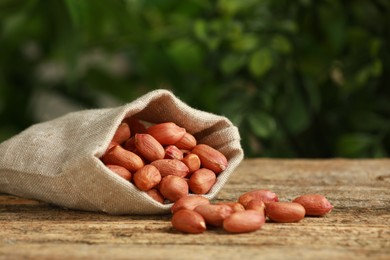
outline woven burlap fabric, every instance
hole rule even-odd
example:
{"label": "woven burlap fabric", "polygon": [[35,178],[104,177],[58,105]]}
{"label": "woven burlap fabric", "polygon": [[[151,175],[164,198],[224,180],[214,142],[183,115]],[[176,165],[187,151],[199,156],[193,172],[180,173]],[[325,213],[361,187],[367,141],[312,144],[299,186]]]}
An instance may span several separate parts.
{"label": "woven burlap fabric", "polygon": [[153,200],[145,193],[138,190],[134,185],[111,172],[99,159],[106,150],[117,128],[125,117],[134,115],[143,120],[155,123],[171,121],[185,128],[198,139],[198,143],[208,144],[224,153],[229,163],[228,168],[218,176],[217,182],[206,197],[212,199],[224,185],[243,158],[238,129],[225,117],[194,109],[184,103],[172,93],[166,90],[155,90],[127,104],[115,108],[86,110],[70,113],[59,118],[34,125],[8,140],[0,144],[0,192],[11,194],[27,198],[36,199],[69,208],[92,211],[102,211],[111,214],[161,214],[168,213],[172,204],[163,205]]}

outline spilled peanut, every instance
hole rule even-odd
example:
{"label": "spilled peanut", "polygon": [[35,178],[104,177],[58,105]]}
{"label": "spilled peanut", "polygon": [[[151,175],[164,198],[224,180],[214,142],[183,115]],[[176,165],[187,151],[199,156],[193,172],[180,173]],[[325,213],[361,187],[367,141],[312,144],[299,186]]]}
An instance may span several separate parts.
{"label": "spilled peanut", "polygon": [[271,202],[266,205],[266,214],[268,218],[275,222],[286,223],[297,222],[303,219],[305,215],[305,209],[301,204],[293,202]]}
{"label": "spilled peanut", "polygon": [[[304,207],[309,209],[310,216],[322,216],[330,212],[333,207],[330,203],[324,196],[317,194],[306,194],[298,197],[292,202],[279,202],[279,198],[274,192],[267,190],[253,190],[240,195],[238,202],[230,201],[222,201],[213,204],[207,199],[199,195],[194,195],[183,197],[173,204],[171,211],[174,214],[175,222],[179,222],[182,226],[186,223],[186,219],[182,216],[176,214],[184,209],[192,212],[188,213],[184,216],[189,218],[188,226],[199,226],[199,224],[193,224],[195,218],[200,220],[199,215],[203,218],[206,227],[202,232],[206,230],[208,226],[223,228],[227,233],[242,233],[253,232],[262,228],[264,224],[268,221],[279,223],[294,223],[298,222],[308,215]],[[185,230],[180,226],[178,230],[177,224],[172,226],[179,231],[191,234],[190,227]],[[194,218],[194,212],[199,213]],[[242,204],[239,201],[244,202],[246,207]]]}
{"label": "spilled peanut", "polygon": [[223,224],[223,228],[227,231],[231,233],[239,233],[252,232],[257,230],[260,229],[265,222],[265,218],[263,214],[262,215],[259,211],[253,210],[247,210],[243,211],[235,212],[224,220]]}
{"label": "spilled peanut", "polygon": [[297,197],[292,201],[301,204],[305,209],[307,217],[308,216],[323,216],[327,214],[332,211],[333,207],[330,203],[323,195],[317,194],[307,194]]}
{"label": "spilled peanut", "polygon": [[198,213],[192,210],[186,209],[181,209],[173,214],[173,216],[171,220],[172,226],[177,230],[185,233],[198,234],[204,232],[206,229],[206,225],[205,221],[202,216]]}
{"label": "spilled peanut", "polygon": [[218,226],[222,226],[223,223],[226,218],[230,216],[233,212],[232,208],[230,206],[226,205],[206,204],[202,205],[198,205],[194,210],[200,214],[205,220],[207,225]]}

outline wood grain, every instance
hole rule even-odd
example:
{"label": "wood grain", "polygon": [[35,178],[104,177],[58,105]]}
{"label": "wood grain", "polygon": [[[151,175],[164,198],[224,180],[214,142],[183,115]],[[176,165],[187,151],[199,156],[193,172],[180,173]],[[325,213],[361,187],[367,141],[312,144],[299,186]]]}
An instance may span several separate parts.
{"label": "wood grain", "polygon": [[163,259],[361,259],[390,259],[390,160],[302,160],[246,159],[238,168],[226,185],[217,196],[216,201],[235,200],[241,193],[254,189],[269,189],[277,193],[281,200],[287,201],[305,193],[319,193],[325,195],[335,207],[333,211],[324,217],[316,217],[306,218],[299,223],[281,224],[267,222],[260,231],[244,234],[229,234],[219,229],[210,229],[201,235],[186,235],[173,230],[170,224],[170,216],[112,216],[101,213],[95,213],[63,209],[46,203],[0,193],[0,259]]}

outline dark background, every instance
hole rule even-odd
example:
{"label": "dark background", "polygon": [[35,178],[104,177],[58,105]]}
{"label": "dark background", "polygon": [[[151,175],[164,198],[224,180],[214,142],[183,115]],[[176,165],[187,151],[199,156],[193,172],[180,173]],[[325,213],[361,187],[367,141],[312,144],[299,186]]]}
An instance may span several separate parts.
{"label": "dark background", "polygon": [[122,105],[153,89],[168,88],[192,107],[227,116],[239,127],[246,157],[295,157],[318,158],[341,157],[387,157],[390,152],[390,55],[389,51],[390,29],[390,0],[323,1],[305,0],[290,1],[254,0],[186,1],[154,0],[144,1],[130,0],[126,1],[2,0],[0,6],[0,142],[37,122],[48,120],[74,110]]}

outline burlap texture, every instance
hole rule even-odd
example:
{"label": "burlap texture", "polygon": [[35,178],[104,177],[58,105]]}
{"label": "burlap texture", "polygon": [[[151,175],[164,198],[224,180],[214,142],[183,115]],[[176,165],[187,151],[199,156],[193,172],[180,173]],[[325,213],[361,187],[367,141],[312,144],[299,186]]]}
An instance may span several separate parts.
{"label": "burlap texture", "polygon": [[111,214],[161,214],[168,213],[172,204],[163,205],[153,200],[145,193],[138,190],[134,185],[111,172],[99,159],[107,148],[117,128],[125,117],[136,115],[138,118],[155,123],[171,121],[185,128],[196,137],[199,143],[206,143],[219,150],[227,157],[229,164],[227,169],[218,176],[217,182],[206,197],[212,199],[224,185],[243,158],[243,153],[240,143],[240,138],[238,130],[227,118],[192,108],[180,100],[167,90],[155,90],[125,105],[114,108],[85,110],[71,113],[50,121],[33,125],[14,137],[0,144],[0,192],[11,194],[23,197],[41,200],[68,208],[92,211],[102,211]]}

